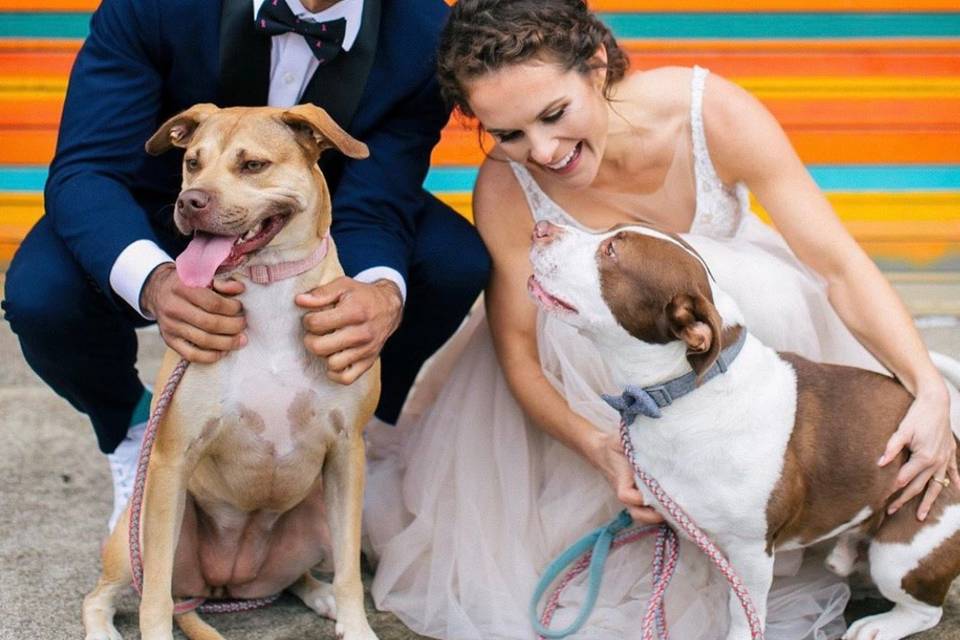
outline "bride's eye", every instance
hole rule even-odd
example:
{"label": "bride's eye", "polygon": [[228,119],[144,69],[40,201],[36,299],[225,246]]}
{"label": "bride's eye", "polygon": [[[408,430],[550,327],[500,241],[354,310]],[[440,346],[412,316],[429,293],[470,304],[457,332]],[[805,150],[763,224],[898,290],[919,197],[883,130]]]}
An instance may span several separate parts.
{"label": "bride's eye", "polygon": [[554,123],[558,121],[562,118],[565,113],[565,107],[564,107],[548,115],[542,117],[542,120],[547,123]]}

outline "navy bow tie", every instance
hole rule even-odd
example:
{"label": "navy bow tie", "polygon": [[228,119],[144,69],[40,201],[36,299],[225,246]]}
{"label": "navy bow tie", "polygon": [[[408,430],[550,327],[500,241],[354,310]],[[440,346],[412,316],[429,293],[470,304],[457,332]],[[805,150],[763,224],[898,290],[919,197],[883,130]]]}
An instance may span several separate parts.
{"label": "navy bow tie", "polygon": [[256,25],[258,29],[272,36],[293,32],[303,36],[320,64],[325,64],[337,56],[341,50],[346,30],[346,18],[341,18],[324,22],[310,22],[296,17],[285,0],[265,0],[260,9],[256,18]]}

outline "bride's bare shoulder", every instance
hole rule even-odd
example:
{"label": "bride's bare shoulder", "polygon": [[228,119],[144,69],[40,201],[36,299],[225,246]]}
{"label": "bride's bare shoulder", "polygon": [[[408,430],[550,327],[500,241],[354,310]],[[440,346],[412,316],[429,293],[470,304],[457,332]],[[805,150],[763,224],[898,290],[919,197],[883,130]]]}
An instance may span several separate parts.
{"label": "bride's bare shoulder", "polygon": [[617,84],[610,97],[614,104],[620,103],[621,107],[633,111],[636,115],[653,118],[662,118],[677,114],[685,114],[689,108],[690,86],[693,70],[688,67],[671,66],[632,71]]}
{"label": "bride's bare shoulder", "polygon": [[492,154],[484,160],[479,169],[473,195],[473,208],[474,220],[481,235],[486,240],[504,235],[511,235],[514,231],[532,226],[532,218],[523,191],[509,162]]}

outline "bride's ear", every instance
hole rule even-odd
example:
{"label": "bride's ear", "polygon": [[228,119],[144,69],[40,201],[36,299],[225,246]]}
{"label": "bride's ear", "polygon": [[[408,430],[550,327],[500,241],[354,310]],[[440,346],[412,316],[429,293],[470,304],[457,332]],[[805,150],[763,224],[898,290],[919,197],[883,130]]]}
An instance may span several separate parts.
{"label": "bride's ear", "polygon": [[604,44],[600,44],[596,51],[591,58],[589,64],[591,71],[591,79],[596,88],[602,91],[606,83],[608,59],[607,51]]}

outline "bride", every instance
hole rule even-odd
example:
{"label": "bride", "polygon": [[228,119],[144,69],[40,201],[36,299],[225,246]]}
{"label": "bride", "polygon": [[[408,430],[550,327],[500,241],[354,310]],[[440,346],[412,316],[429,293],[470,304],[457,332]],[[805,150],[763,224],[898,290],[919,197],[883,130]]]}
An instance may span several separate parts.
{"label": "bride", "polygon": [[[765,269],[791,303],[765,304],[761,290],[739,298],[749,329],[770,345],[815,359],[893,372],[917,398],[886,451],[888,459],[904,446],[914,454],[899,476],[908,488],[897,506],[926,490],[918,515],[924,517],[948,473],[957,481],[947,390],[902,304],[880,273],[842,227],[772,116],[751,95],[703,69],[667,68],[628,73],[627,56],[581,0],[460,0],[454,7],[438,53],[440,81],[447,97],[464,113],[476,116],[497,143],[479,171],[474,197],[475,221],[495,264],[485,304],[434,361],[394,432],[372,432],[365,526],[379,563],[372,590],[378,608],[393,611],[416,632],[440,638],[513,639],[534,637],[527,614],[529,599],[543,568],[567,546],[626,507],[639,524],[660,520],[643,501],[617,441],[617,415],[599,397],[616,391],[594,349],[572,329],[540,313],[526,294],[533,223],[543,219],[595,230],[629,221],[715,238],[733,258],[712,266],[723,289],[729,291],[739,269]],[[813,558],[803,564],[797,556],[778,558],[778,578],[770,595],[767,634],[771,640],[818,640],[840,637],[849,588]],[[638,638],[649,591],[652,542],[633,543],[611,553],[595,611],[576,638]],[[667,593],[667,619],[673,637],[684,640],[722,639],[727,622],[726,584],[694,547],[682,543],[680,568]],[[566,626],[583,600],[584,585],[567,588],[553,627]],[[761,223],[748,208],[748,188],[766,208],[783,237]]]}

